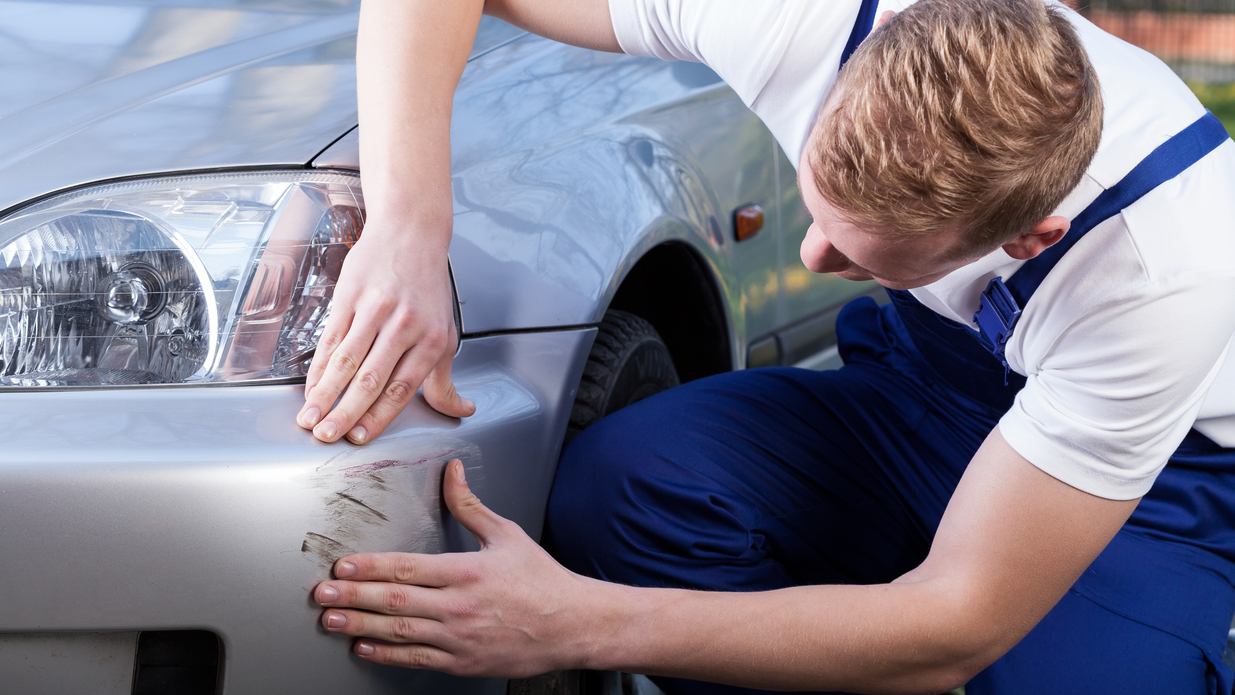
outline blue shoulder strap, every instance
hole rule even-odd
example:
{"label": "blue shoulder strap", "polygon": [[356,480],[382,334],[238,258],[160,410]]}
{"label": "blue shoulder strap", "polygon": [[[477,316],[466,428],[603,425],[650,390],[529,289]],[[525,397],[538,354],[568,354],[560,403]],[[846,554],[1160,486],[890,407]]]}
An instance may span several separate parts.
{"label": "blue shoulder strap", "polygon": [[1008,289],[1019,304],[1024,305],[1054,266],[1084,235],[1102,222],[1114,216],[1163,183],[1174,178],[1224,142],[1228,135],[1221,121],[1211,113],[1207,113],[1192,124],[1156,148],[1121,180],[1101,194],[1072,221],[1069,231],[1064,238],[1037,257],[1025,263],[1007,282]]}
{"label": "blue shoulder strap", "polygon": [[1072,221],[1068,232],[1063,239],[1035,258],[1022,265],[1005,284],[1001,276],[992,279],[982,294],[979,309],[974,317],[983,343],[1007,368],[1004,348],[1024,307],[1038,287],[1067,251],[1098,224],[1114,216],[1160,185],[1174,178],[1226,141],[1229,137],[1222,123],[1212,113],[1208,113],[1155,149],[1116,184],[1102,193]]}
{"label": "blue shoulder strap", "polygon": [[840,66],[843,67],[856,49],[872,30],[874,23],[878,0],[862,0],[853,29],[841,55]]}

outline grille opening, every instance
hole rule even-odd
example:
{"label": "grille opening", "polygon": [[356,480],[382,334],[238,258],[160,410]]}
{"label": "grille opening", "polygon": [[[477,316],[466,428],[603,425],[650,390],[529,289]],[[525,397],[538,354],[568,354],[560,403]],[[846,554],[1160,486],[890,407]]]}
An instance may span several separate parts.
{"label": "grille opening", "polygon": [[148,631],[140,633],[136,658],[132,694],[137,695],[220,695],[223,650],[221,641],[214,633],[198,630]]}

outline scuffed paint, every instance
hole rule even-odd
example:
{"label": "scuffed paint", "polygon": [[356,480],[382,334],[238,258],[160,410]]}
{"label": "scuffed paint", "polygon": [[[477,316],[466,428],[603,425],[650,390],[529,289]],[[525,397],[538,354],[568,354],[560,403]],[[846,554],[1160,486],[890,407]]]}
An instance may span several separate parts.
{"label": "scuffed paint", "polygon": [[369,451],[359,447],[346,450],[316,469],[309,482],[322,497],[320,521],[303,535],[300,552],[327,571],[338,558],[352,553],[398,551],[439,552],[443,550],[443,528],[445,514],[441,500],[441,479],[445,464],[458,457],[466,462],[469,471],[479,471],[480,453],[475,445],[463,442],[448,442],[446,447],[439,439],[434,449],[424,453],[413,453],[401,459],[384,458],[355,462]]}
{"label": "scuffed paint", "polygon": [[[388,521],[389,517],[380,511],[370,506],[363,501],[343,492],[336,493],[337,502],[347,503],[358,506],[383,521]],[[382,489],[388,489],[383,482]]]}
{"label": "scuffed paint", "polygon": [[428,455],[413,461],[386,459],[353,466],[343,469],[344,476],[353,477],[375,472],[391,467],[402,466],[412,466],[435,462],[445,457],[454,458],[459,457],[448,450]]}
{"label": "scuffed paint", "polygon": [[315,555],[321,557],[332,557],[337,558],[353,552],[332,538],[316,533],[310,532],[305,534],[305,538],[301,547],[301,552]]}

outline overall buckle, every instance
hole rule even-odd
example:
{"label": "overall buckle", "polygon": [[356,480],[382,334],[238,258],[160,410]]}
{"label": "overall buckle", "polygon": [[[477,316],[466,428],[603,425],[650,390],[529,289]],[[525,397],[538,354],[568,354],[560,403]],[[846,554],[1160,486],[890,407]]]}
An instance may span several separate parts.
{"label": "overall buckle", "polygon": [[980,340],[984,347],[996,357],[1004,368],[1005,374],[1005,385],[1010,368],[1004,353],[1006,343],[1022,313],[1021,309],[1003,281],[1001,277],[994,277],[980,295],[979,308],[973,319],[979,330]]}

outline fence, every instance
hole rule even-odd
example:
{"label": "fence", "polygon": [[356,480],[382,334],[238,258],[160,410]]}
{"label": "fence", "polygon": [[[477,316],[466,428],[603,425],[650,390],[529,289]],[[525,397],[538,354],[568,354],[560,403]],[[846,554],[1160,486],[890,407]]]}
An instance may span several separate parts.
{"label": "fence", "polygon": [[1165,61],[1181,75],[1205,105],[1223,120],[1230,132],[1235,133],[1235,0],[1065,0],[1096,24],[1112,34],[1152,52]]}
{"label": "fence", "polygon": [[1075,0],[1074,6],[1093,22],[1107,31],[1156,54],[1173,67],[1187,80],[1211,83],[1220,82],[1235,82],[1235,0]]}

